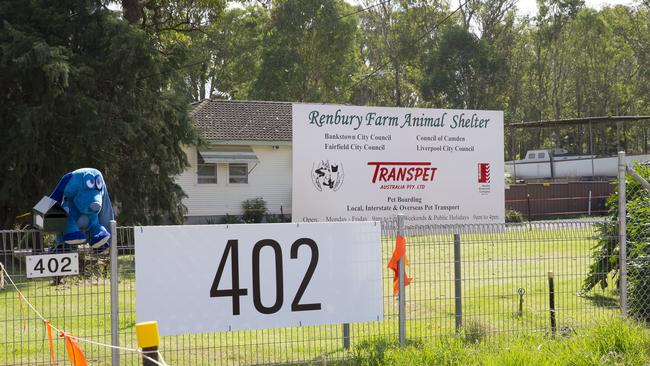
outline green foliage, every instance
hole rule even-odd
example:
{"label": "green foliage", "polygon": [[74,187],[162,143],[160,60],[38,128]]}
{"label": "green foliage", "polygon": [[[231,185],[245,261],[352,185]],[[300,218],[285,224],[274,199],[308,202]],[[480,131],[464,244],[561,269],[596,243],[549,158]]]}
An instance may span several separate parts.
{"label": "green foliage", "polygon": [[[187,112],[189,101],[211,97],[272,100],[347,103],[366,105],[503,109],[506,123],[523,121],[607,115],[650,115],[650,15],[648,7],[609,6],[598,11],[584,7],[583,0],[540,0],[538,17],[519,17],[513,9],[514,0],[464,2],[461,10],[443,2],[418,1],[380,2],[361,0],[355,7],[342,0],[284,0],[244,1],[233,7],[225,0],[201,0],[121,1],[123,16],[107,10],[100,0],[0,1],[0,132],[0,227],[11,227],[15,217],[29,210],[39,197],[50,192],[62,174],[75,168],[92,166],[104,171],[123,224],[183,221],[182,192],[172,179],[187,166],[180,145],[197,143]],[[506,159],[516,158],[532,148],[561,147],[573,153],[587,153],[590,147],[587,129],[559,126],[540,130],[528,129],[515,133],[507,130]],[[645,125],[626,123],[617,128],[611,124],[593,127],[593,153],[647,152],[648,131]]]}
{"label": "green foliage", "polygon": [[476,344],[481,342],[486,339],[487,334],[487,330],[485,326],[478,321],[474,320],[469,320],[464,323],[461,332],[461,339],[466,343],[472,343]]}
{"label": "green foliage", "polygon": [[428,52],[432,40],[424,30],[432,29],[445,14],[445,4],[438,2],[421,2],[417,1],[399,2],[386,2],[378,3],[367,0],[360,3],[367,11],[359,12],[361,33],[361,38],[359,47],[361,56],[364,62],[359,79],[354,85],[351,104],[389,106],[415,106],[421,103],[419,88],[423,75],[421,60]]}
{"label": "green foliage", "polygon": [[245,222],[239,217],[240,216],[234,215],[226,214],[222,220],[221,223],[224,224],[237,224]]}
{"label": "green foliage", "polygon": [[267,214],[265,217],[265,222],[268,223],[281,223],[290,222],[290,218],[287,217],[287,215],[281,214]]}
{"label": "green foliage", "polygon": [[218,219],[215,217],[207,217],[206,219],[205,217],[204,223],[208,225],[213,225],[218,224],[220,223]]}
{"label": "green foliage", "polygon": [[261,223],[267,211],[266,202],[260,197],[252,199],[246,200],[242,202],[242,208],[244,212],[242,218],[245,223]]}
{"label": "green foliage", "polygon": [[0,227],[9,227],[18,214],[29,211],[39,198],[51,192],[62,175],[75,169],[88,166],[100,169],[104,175],[121,224],[141,224],[183,221],[184,207],[181,202],[185,194],[172,178],[184,170],[188,164],[180,145],[198,143],[188,113],[187,93],[180,88],[178,66],[184,60],[182,48],[177,47],[162,54],[151,36],[128,23],[95,0],[62,0],[58,1],[38,1],[0,2],[2,21],[0,28],[0,140]]}
{"label": "green foliage", "polygon": [[265,9],[258,5],[250,5],[244,8],[234,7],[220,11],[216,10],[209,24],[204,27],[201,32],[190,33],[192,56],[198,63],[195,67],[189,68],[187,81],[189,85],[192,99],[197,101],[213,97],[227,97],[237,99],[249,99],[248,93],[259,72],[265,36],[270,21],[269,14]]}
{"label": "green foliage", "polygon": [[504,81],[507,75],[507,60],[501,57],[485,39],[481,39],[467,30],[460,27],[453,27],[442,34],[438,47],[432,54],[427,66],[422,88],[423,96],[438,105],[442,105],[453,108],[478,109],[489,109],[498,108],[502,106],[498,99],[505,85]]}
{"label": "green foliage", "polygon": [[353,352],[352,365],[507,365],[517,366],[522,365],[647,365],[650,361],[650,332],[644,327],[626,322],[617,317],[606,323],[593,325],[577,334],[573,333],[565,337],[550,338],[539,334],[528,336],[496,335],[478,342],[464,342],[461,338],[443,337],[436,338],[422,345],[410,346],[401,349],[385,341],[369,342],[356,347]]}
{"label": "green foliage", "polygon": [[381,364],[386,357],[386,353],[390,351],[398,348],[398,344],[383,338],[377,338],[364,341],[352,349],[353,359],[356,365],[368,366]]}
{"label": "green foliage", "polygon": [[[649,7],[606,7],[598,11],[585,7],[582,0],[546,0],[538,2],[539,16],[519,17],[514,10],[514,0],[465,2],[460,11],[445,2],[416,1],[380,2],[360,0],[356,9],[340,0],[301,1],[297,0],[242,1],[243,6],[229,6],[220,0],[139,2],[135,0],[124,0],[142,6],[142,27],[159,38],[166,47],[180,43],[189,43],[191,61],[183,65],[184,80],[194,101],[208,97],[294,101],[334,102],[364,105],[431,107],[467,107],[503,110],[506,124],[523,121],[610,115],[645,115],[650,113],[650,21]],[[571,126],[556,126],[552,128],[507,131],[506,156],[508,160],[522,156],[529,148],[562,147],[573,153],[590,153],[588,129]],[[642,124],[626,123],[617,128],[613,125],[594,125],[593,148],[595,154],[611,154],[622,148],[629,152],[647,152],[648,131]]]}
{"label": "green foliage", "polygon": [[[647,322],[650,321],[650,245],[650,232],[648,225],[650,218],[649,194],[635,179],[628,175],[626,179],[626,204],[627,214],[626,221],[627,229],[626,236],[628,264],[628,298],[630,314]],[[609,213],[608,220],[597,226],[598,243],[594,248],[592,254],[593,261],[583,285],[583,292],[587,292],[599,284],[601,288],[608,288],[607,280],[610,275],[617,279],[619,269],[618,210],[618,188],[606,203]],[[633,169],[646,180],[650,180],[650,167],[638,165]]]}
{"label": "green foliage", "polygon": [[358,30],[358,19],[354,16],[342,16],[353,12],[353,8],[342,0],[315,0],[311,1],[285,0],[276,2],[271,13],[272,25],[265,42],[260,71],[250,93],[251,97],[264,100],[327,102],[345,102],[350,94],[349,88],[360,65],[356,51]]}
{"label": "green foliage", "polygon": [[508,222],[515,223],[519,223],[524,221],[524,217],[522,213],[516,210],[512,209],[506,209],[505,212],[505,221]]}
{"label": "green foliage", "polygon": [[[649,9],[640,8],[636,10],[621,6],[605,8],[600,11],[582,7],[579,1],[558,2],[548,1],[541,3],[540,16],[522,30],[516,37],[517,42],[510,59],[513,78],[505,111],[506,119],[512,122],[588,116],[619,115],[646,115],[649,109],[647,94],[650,73],[637,71],[649,67],[647,29],[650,25]],[[590,153],[589,129],[572,126],[566,127],[557,126],[552,128],[517,130],[517,145],[509,143],[508,159],[525,153],[527,149],[546,147],[562,147],[573,153]],[[595,154],[615,154],[620,148],[630,153],[647,152],[647,131],[643,124],[625,124],[619,127],[613,124],[593,126],[593,149]]]}

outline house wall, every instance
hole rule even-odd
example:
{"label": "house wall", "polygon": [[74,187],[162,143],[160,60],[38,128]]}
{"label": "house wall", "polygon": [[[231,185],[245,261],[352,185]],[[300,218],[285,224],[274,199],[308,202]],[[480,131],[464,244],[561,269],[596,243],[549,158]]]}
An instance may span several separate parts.
{"label": "house wall", "polygon": [[292,176],[292,151],[291,146],[281,145],[276,149],[272,146],[251,146],[260,161],[250,174],[248,184],[228,184],[228,164],[217,164],[217,184],[197,184],[197,155],[195,147],[186,147],[184,150],[191,166],[182,174],[175,179],[188,196],[183,202],[188,209],[187,218],[187,224],[199,224],[211,222],[219,219],[227,214],[234,215],[242,215],[241,205],[244,200],[261,197],[266,201],[268,213],[278,215],[281,211],[285,214],[291,214]]}

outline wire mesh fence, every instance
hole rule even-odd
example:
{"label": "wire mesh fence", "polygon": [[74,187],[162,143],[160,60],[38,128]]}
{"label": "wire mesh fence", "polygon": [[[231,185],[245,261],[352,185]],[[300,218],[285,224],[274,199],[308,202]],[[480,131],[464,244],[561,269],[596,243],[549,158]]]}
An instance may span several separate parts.
{"label": "wire mesh fence", "polygon": [[[405,270],[414,280],[405,290],[405,325],[407,342],[417,342],[436,337],[453,336],[458,332],[475,337],[501,332],[520,334],[532,332],[550,332],[548,272],[553,270],[555,282],[555,313],[558,332],[571,332],[590,323],[619,313],[619,296],[614,286],[583,292],[583,285],[594,260],[592,249],[597,243],[601,221],[566,221],[501,225],[423,226],[403,228],[410,265]],[[80,275],[62,278],[30,279],[25,278],[25,255],[43,253],[54,238],[35,231],[2,231],[0,258],[23,295],[24,299],[6,281],[0,297],[0,365],[50,365],[48,341],[43,322],[25,305],[27,300],[56,326],[80,338],[110,345],[110,272],[106,258],[83,253],[80,259]],[[337,360],[352,357],[355,352],[381,344],[396,344],[399,339],[399,304],[392,292],[393,273],[387,269],[383,273],[384,293],[384,320],[374,322],[298,327],[162,337],[161,351],[168,363],[176,365],[206,365],[275,364]],[[118,267],[118,312],[119,346],[131,349],[138,347],[135,336],[135,242],[132,228],[122,227],[117,230]],[[398,229],[396,219],[382,222],[382,259],[385,267],[392,254]],[[112,363],[111,350],[99,345],[80,342],[91,364],[108,365]],[[119,350],[119,365],[141,364],[141,356],[133,351]],[[58,337],[53,341],[57,362],[65,361],[64,344]],[[642,272],[631,269],[630,276],[643,276]],[[633,260],[646,260],[630,254],[630,269]],[[160,276],[175,276],[172,268]],[[610,271],[601,273],[612,282]],[[617,233],[613,232],[607,239],[615,241]]]}
{"label": "wire mesh fence", "polygon": [[625,225],[627,253],[626,258],[626,268],[627,312],[633,317],[645,322],[650,322],[650,186],[647,181],[650,176],[650,167],[642,165],[628,167],[628,174],[626,174],[625,195],[625,212]]}
{"label": "wire mesh fence", "polygon": [[[17,230],[13,231],[0,231],[0,261],[12,277],[0,279],[0,365],[50,365],[50,352],[45,324],[29,305],[33,306],[56,327],[72,332],[74,335],[100,343],[110,343],[110,296],[108,280],[109,274],[106,258],[87,255],[80,250],[80,275],[64,278],[46,278],[30,279],[26,278],[26,255],[42,254],[54,241],[54,236],[31,230]],[[110,364],[110,350],[105,347],[85,343],[84,351],[91,356],[89,360],[94,364]],[[56,332],[53,336],[53,344],[58,362],[63,363],[65,359],[65,349],[64,340]],[[17,289],[11,285],[11,281],[15,282]]]}

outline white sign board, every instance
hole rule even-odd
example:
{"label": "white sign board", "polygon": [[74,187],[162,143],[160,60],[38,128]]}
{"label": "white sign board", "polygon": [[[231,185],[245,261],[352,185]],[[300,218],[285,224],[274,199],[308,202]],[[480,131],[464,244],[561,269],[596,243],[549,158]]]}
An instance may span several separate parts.
{"label": "white sign board", "polygon": [[26,256],[26,277],[29,278],[52,277],[74,275],[79,274],[79,266],[78,253],[65,253],[61,254],[51,254]]}
{"label": "white sign board", "polygon": [[157,320],[161,336],[179,334],[370,321],[383,319],[382,269],[380,239],[380,224],[376,222],[357,223],[218,225],[136,227],[135,232],[136,256],[136,314],[138,322]]}
{"label": "white sign board", "polygon": [[503,113],[499,111],[482,111],[373,107],[309,104],[293,104],[293,182],[292,215],[294,222],[332,222],[377,220],[403,213],[408,224],[440,224],[503,223],[505,218],[504,201]]}

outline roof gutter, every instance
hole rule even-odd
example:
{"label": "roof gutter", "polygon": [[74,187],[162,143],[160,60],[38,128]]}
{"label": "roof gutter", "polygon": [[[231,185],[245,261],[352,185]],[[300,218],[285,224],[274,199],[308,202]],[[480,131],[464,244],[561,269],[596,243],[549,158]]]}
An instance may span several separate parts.
{"label": "roof gutter", "polygon": [[274,146],[291,146],[293,142],[289,141],[272,141],[264,140],[266,141],[252,140],[208,140],[208,145],[251,145]]}

